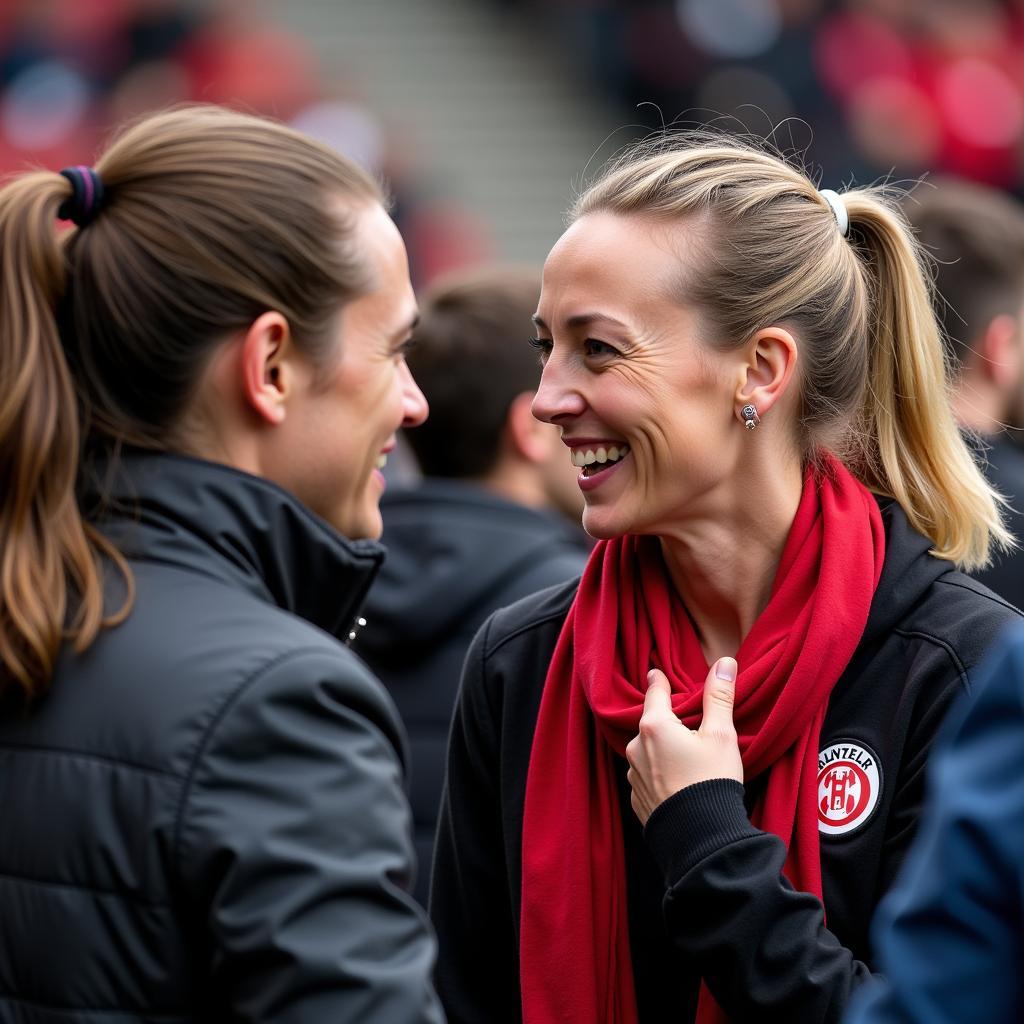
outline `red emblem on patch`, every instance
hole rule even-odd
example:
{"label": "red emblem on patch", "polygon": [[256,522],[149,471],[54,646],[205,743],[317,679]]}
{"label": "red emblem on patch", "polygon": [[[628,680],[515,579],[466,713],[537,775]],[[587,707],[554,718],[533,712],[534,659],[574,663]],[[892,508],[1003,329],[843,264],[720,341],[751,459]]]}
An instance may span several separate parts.
{"label": "red emblem on patch", "polygon": [[819,756],[818,789],[818,807],[819,829],[825,835],[839,835],[848,833],[865,823],[877,804],[881,788],[877,757],[862,745],[849,742],[837,742],[824,749]]}

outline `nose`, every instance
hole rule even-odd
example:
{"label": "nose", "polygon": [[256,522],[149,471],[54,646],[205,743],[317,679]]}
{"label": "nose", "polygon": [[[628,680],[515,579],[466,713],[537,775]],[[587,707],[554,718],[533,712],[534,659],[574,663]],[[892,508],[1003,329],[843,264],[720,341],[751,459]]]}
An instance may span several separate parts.
{"label": "nose", "polygon": [[542,421],[561,425],[566,420],[581,414],[585,408],[585,400],[570,378],[569,371],[556,360],[553,353],[544,366],[539,385],[532,403],[532,412],[535,418]]}
{"label": "nose", "polygon": [[429,411],[427,400],[416,383],[408,366],[403,361],[400,372],[404,375],[402,382],[403,414],[402,427],[413,427],[421,425],[427,418]]}

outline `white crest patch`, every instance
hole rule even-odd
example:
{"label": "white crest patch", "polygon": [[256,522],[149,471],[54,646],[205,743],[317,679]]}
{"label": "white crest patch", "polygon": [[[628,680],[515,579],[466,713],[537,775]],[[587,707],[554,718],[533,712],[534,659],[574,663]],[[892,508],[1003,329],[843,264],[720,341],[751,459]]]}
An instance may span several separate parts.
{"label": "white crest patch", "polygon": [[839,740],[831,743],[820,752],[818,760],[817,799],[819,830],[822,835],[836,836],[848,834],[862,827],[872,816],[881,795],[882,780],[878,758],[871,749],[861,743],[849,740]]}

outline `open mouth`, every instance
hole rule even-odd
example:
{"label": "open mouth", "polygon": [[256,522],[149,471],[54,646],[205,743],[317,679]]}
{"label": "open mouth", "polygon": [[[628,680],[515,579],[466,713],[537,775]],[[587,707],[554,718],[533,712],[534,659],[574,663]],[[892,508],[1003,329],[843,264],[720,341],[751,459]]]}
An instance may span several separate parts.
{"label": "open mouth", "polygon": [[571,451],[571,460],[573,465],[582,469],[584,477],[591,478],[609,470],[620,462],[628,455],[630,450],[627,444],[620,445],[602,446],[594,448],[576,448]]}

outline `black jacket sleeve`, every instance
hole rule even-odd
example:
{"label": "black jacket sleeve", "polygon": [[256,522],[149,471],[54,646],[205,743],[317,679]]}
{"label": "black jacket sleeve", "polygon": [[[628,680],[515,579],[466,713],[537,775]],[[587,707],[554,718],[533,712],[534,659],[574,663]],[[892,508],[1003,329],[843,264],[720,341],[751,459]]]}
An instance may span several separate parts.
{"label": "black jacket sleeve", "polygon": [[[680,791],[655,810],[645,828],[645,838],[658,863],[666,883],[663,911],[669,933],[679,948],[695,962],[716,999],[735,1021],[774,1019],[813,1024],[839,1024],[854,990],[871,977],[872,967],[856,957],[827,925],[825,908],[817,897],[794,890],[781,873],[786,852],[781,839],[752,827],[743,802],[744,787],[727,780],[713,780]],[[906,692],[915,694],[903,741],[893,798],[887,810],[870,907],[863,908],[866,917],[891,885],[916,833],[923,803],[925,767],[946,712],[967,681],[968,668],[942,654],[936,662],[922,658],[922,664],[939,666],[923,671]]]}
{"label": "black jacket sleeve", "polygon": [[399,727],[378,683],[356,659],[335,651],[309,651],[278,658],[236,692],[206,729],[179,811],[175,852],[189,907],[208,935],[209,992],[214,993],[224,1019],[294,1024],[328,1021],[439,1022],[443,1019],[430,983],[434,949],[426,921],[406,891],[412,869],[410,819],[396,747]]}
{"label": "black jacket sleeve", "polygon": [[[485,670],[488,623],[482,629],[468,651],[450,737],[446,777],[435,849],[429,910],[437,934],[439,950],[435,981],[450,1024],[502,1024],[521,1020],[518,968],[518,940],[509,888],[512,873],[505,854],[502,797],[499,766],[499,718],[485,687],[497,681],[486,679]],[[517,835],[519,827],[509,822],[510,834]]]}
{"label": "black jacket sleeve", "polygon": [[751,826],[743,803],[743,786],[725,778],[687,787],[659,806],[648,820],[644,835],[668,882],[663,908],[668,930],[681,950],[696,964],[716,999],[733,1020],[780,1020],[821,1024],[840,1021],[851,990],[869,975],[868,968],[854,957],[825,926],[823,905],[815,896],[795,891],[781,874],[786,852],[781,839]]}

